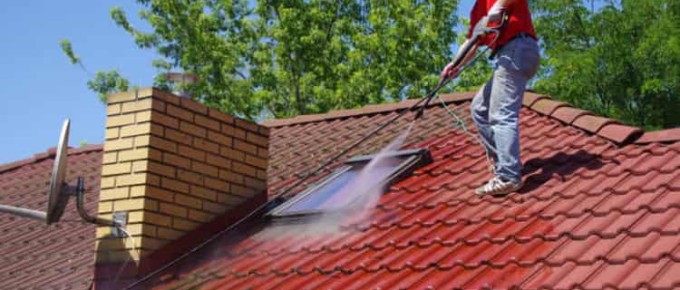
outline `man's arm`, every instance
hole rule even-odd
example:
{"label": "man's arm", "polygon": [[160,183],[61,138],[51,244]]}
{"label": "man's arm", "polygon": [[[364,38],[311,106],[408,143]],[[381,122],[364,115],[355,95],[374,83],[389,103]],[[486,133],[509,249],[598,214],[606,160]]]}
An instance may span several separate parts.
{"label": "man's arm", "polygon": [[[458,66],[453,67],[453,62],[449,63],[444,69],[441,74],[441,78],[454,79],[458,74],[460,69],[468,63],[474,56],[478,48],[478,44],[474,44],[469,50],[462,60]],[[462,47],[469,45],[470,39],[466,39],[466,41],[460,46],[458,51],[454,59],[458,59],[464,52]]]}

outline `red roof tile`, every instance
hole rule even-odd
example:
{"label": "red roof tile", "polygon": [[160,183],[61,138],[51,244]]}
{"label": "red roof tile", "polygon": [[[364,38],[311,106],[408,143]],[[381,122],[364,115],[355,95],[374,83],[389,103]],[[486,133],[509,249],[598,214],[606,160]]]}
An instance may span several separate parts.
{"label": "red roof tile", "polygon": [[[229,234],[145,284],[147,288],[258,289],[294,289],[317,288],[337,289],[454,288],[601,288],[679,287],[680,279],[668,271],[680,268],[680,224],[675,222],[680,216],[680,143],[667,144],[629,145],[642,131],[581,111],[562,112],[566,105],[535,97],[528,105],[541,107],[545,115],[526,108],[521,111],[522,150],[526,185],[520,193],[501,198],[475,197],[472,190],[490,177],[481,148],[458,129],[452,129],[452,118],[440,107],[430,107],[408,137],[405,148],[429,148],[435,161],[392,187],[382,198],[369,219],[358,223],[345,221],[345,230],[335,234],[304,235],[282,225],[262,223],[258,226]],[[393,116],[400,106],[389,105],[392,111],[379,111],[379,107],[370,108],[371,115],[362,113],[332,114],[327,120],[320,116],[273,122],[271,132],[270,195],[275,195],[299,177]],[[405,128],[409,120],[407,116],[349,155],[375,152]],[[449,104],[469,123],[469,99]],[[570,114],[576,121],[574,127],[563,122]]]}
{"label": "red roof tile", "polygon": [[[41,222],[17,217],[4,213],[0,213],[0,272],[0,289],[16,289],[20,288],[31,289],[87,289],[92,278],[94,257],[95,227],[81,223],[75,208],[75,201],[70,201],[61,222],[48,226]],[[45,153],[37,154],[32,158],[0,166],[0,204],[16,206],[44,211],[46,207],[48,187],[55,151],[52,149]],[[72,181],[78,176],[85,177],[86,193],[86,209],[90,212],[96,211],[98,196],[102,152],[99,144],[69,150],[67,181]]]}
{"label": "red roof tile", "polygon": [[[392,186],[365,222],[344,221],[344,230],[335,234],[302,235],[287,226],[257,222],[223,236],[146,282],[143,288],[218,289],[290,289],[323,288],[333,289],[398,288],[571,288],[680,288],[680,223],[680,161],[680,137],[673,130],[646,134],[632,145],[642,131],[528,92],[520,115],[522,151],[526,186],[519,193],[502,198],[476,197],[470,192],[490,177],[482,149],[459,129],[445,110],[435,101],[409,135],[405,148],[429,148],[435,162],[415,171],[413,175]],[[4,252],[0,288],[29,287],[85,288],[92,277],[94,228],[78,223],[60,223],[49,227],[0,213],[0,251]],[[417,101],[411,100],[402,103],[370,106],[359,109],[266,122],[270,127],[269,195],[273,197],[325,161]],[[39,209],[44,207],[44,195],[54,154],[49,153],[0,167],[0,202]],[[70,175],[86,176],[88,188],[98,188],[101,147],[70,150]],[[406,116],[346,156],[372,153],[385,146],[407,126],[411,117]],[[442,99],[470,125],[469,106],[473,93],[445,95]],[[97,193],[89,192],[87,209],[94,210]],[[77,219],[72,207],[63,219]],[[321,180],[330,168],[307,181]]]}

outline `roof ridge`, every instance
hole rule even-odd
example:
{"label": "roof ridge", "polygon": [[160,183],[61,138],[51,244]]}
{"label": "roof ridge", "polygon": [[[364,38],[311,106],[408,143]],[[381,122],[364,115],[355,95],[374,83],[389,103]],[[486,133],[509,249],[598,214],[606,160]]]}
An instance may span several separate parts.
{"label": "roof ridge", "polygon": [[[577,108],[567,103],[555,100],[546,95],[527,90],[523,99],[523,106],[544,115],[560,121],[567,125],[575,127],[613,142],[620,146],[631,144],[645,135],[640,144],[656,142],[663,142],[680,141],[680,129],[663,132],[646,133],[639,127],[628,126],[615,119],[600,116],[595,113]],[[383,113],[409,108],[417,103],[420,99],[411,99],[395,103],[367,105],[362,108],[332,111],[324,114],[303,115],[286,119],[274,119],[266,120],[261,124],[268,127],[279,127],[304,124],[312,122],[325,121],[344,118]],[[476,93],[472,92],[463,93],[443,94],[441,96],[445,103],[457,103],[471,100]],[[429,107],[439,105],[434,101]]]}
{"label": "roof ridge", "polygon": [[[0,173],[4,173],[8,171],[14,170],[24,166],[42,161],[46,159],[53,158],[56,154],[56,147],[50,147],[44,152],[39,153],[35,154],[31,157],[24,159],[4,164],[0,164]],[[103,145],[99,144],[91,144],[75,148],[73,147],[68,147],[68,155],[71,155],[87,153],[95,151],[100,151],[103,149]]]}
{"label": "roof ridge", "polygon": [[[302,115],[290,118],[282,119],[271,119],[263,121],[262,124],[267,127],[280,127],[320,121],[324,121],[352,117],[390,112],[409,108],[418,103],[421,99],[409,99],[400,102],[379,104],[373,104],[354,109],[346,109],[333,111],[326,113],[320,114]],[[445,103],[454,103],[467,101],[472,99],[476,93],[473,92],[442,94],[440,96]],[[432,102],[427,107],[438,106],[438,103]]]}

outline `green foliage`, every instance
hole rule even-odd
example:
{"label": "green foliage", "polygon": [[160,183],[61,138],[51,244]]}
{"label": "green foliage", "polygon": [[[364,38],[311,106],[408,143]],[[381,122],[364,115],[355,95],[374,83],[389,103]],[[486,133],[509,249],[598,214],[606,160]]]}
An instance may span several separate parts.
{"label": "green foliage", "polygon": [[[189,87],[191,95],[207,104],[240,116],[255,118],[262,116],[263,112],[279,118],[402,99],[422,95],[436,83],[439,71],[451,58],[450,46],[455,40],[454,26],[456,22],[455,10],[458,1],[438,0],[266,0],[253,1],[241,0],[228,1],[206,0],[137,0],[145,7],[139,14],[152,28],[152,32],[143,33],[133,27],[122,10],[113,8],[110,15],[118,26],[130,33],[139,47],[155,49],[163,59],[153,64],[162,72],[174,69],[196,74],[200,77],[198,83]],[[156,85],[171,86],[160,74],[156,79]]]}
{"label": "green foliage", "polygon": [[104,103],[106,103],[106,96],[113,93],[118,92],[124,92],[129,90],[129,84],[128,80],[123,77],[119,74],[117,70],[111,70],[109,71],[98,71],[94,79],[87,82],[88,88],[97,93],[100,99]]}
{"label": "green foliage", "polygon": [[673,0],[622,0],[614,1],[546,0],[532,2],[537,30],[540,35],[546,58],[537,86],[538,90],[556,96],[579,107],[622,120],[626,123],[651,129],[667,128],[680,126],[680,2]]}
{"label": "green foliage", "polygon": [[80,63],[80,58],[74,53],[71,42],[67,39],[63,39],[60,41],[60,45],[63,51],[69,59],[72,64],[76,64]]}

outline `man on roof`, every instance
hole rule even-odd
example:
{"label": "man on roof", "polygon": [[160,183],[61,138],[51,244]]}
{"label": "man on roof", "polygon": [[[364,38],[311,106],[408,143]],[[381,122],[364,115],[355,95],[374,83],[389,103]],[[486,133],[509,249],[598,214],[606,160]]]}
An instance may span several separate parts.
{"label": "man on roof", "polygon": [[501,30],[499,35],[487,35],[481,38],[468,53],[461,65],[455,67],[450,63],[442,72],[442,77],[455,78],[461,67],[472,59],[479,45],[488,46],[492,51],[492,58],[495,62],[495,68],[492,76],[474,98],[471,105],[472,117],[487,151],[491,155],[494,165],[494,177],[474,192],[479,195],[499,195],[506,194],[519,190],[522,186],[518,119],[523,97],[527,83],[535,74],[538,68],[540,59],[536,33],[533,26],[527,0],[477,0],[470,14],[471,23],[467,41],[470,41],[473,27],[484,17],[488,17],[489,26],[505,21],[505,25]]}

